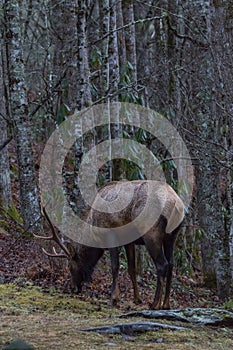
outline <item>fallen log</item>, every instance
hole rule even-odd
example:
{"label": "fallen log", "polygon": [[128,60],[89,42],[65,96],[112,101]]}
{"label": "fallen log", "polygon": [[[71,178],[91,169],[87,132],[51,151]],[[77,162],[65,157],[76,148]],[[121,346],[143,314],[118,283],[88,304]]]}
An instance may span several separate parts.
{"label": "fallen log", "polygon": [[120,334],[125,335],[132,336],[136,333],[140,333],[148,331],[157,331],[162,329],[179,330],[183,330],[187,329],[183,327],[164,324],[152,322],[137,322],[133,323],[125,323],[106,326],[95,327],[91,328],[82,329],[82,331],[93,332],[95,332],[105,334]]}
{"label": "fallen log", "polygon": [[164,319],[168,320],[175,321],[190,323],[198,325],[225,326],[233,328],[233,312],[228,311],[223,309],[203,308],[187,308],[189,309],[167,310],[145,310],[132,312],[118,316],[121,318],[138,317],[153,319]]}

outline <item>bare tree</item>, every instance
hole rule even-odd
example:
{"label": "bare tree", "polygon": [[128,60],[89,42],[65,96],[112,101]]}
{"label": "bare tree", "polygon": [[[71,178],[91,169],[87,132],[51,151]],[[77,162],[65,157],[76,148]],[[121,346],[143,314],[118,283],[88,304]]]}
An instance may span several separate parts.
{"label": "bare tree", "polygon": [[26,229],[32,228],[35,223],[40,217],[40,210],[39,206],[37,185],[35,179],[35,174],[34,161],[30,139],[30,130],[29,109],[27,97],[27,88],[25,78],[25,65],[23,53],[23,47],[22,26],[20,12],[20,3],[16,0],[12,1],[5,1],[4,6],[4,20],[5,24],[4,43],[5,51],[6,49],[8,71],[7,72],[9,85],[8,108],[13,126],[14,139],[16,144],[19,174],[20,188],[20,197],[21,211]]}
{"label": "bare tree", "polygon": [[132,65],[132,82],[135,87],[135,91],[136,90],[137,78],[137,65],[136,44],[135,28],[134,9],[134,1],[130,0],[127,0],[122,2],[123,23],[127,26],[124,29],[125,44],[127,61]]}
{"label": "bare tree", "polygon": [[89,58],[87,40],[87,21],[88,13],[90,6],[90,0],[83,0],[85,1],[78,0],[78,5],[77,26],[78,40],[77,44],[78,52],[78,64],[77,71],[78,69],[79,78],[77,82],[77,100],[76,104],[78,107],[78,109],[82,109],[92,104],[92,98],[90,88],[90,77]]}
{"label": "bare tree", "polygon": [[218,37],[223,25],[220,13],[225,8],[221,6],[217,8],[208,1],[202,2],[202,22],[203,39],[208,47],[199,57],[199,62],[202,62],[199,68],[198,76],[205,84],[199,87],[201,93],[200,98],[202,105],[197,117],[197,124],[196,135],[198,135],[197,144],[199,144],[199,149],[196,153],[199,161],[197,175],[197,192],[199,215],[199,222],[204,231],[202,242],[202,256],[204,276],[206,283],[210,285],[216,281],[219,295],[223,298],[228,298],[231,294],[231,270],[230,265],[229,242],[228,238],[230,227],[225,227],[224,218],[221,211],[223,207],[220,188],[221,156],[219,156],[223,150],[221,132],[220,128],[224,117],[220,107],[222,91],[221,87],[224,83],[222,75],[221,60],[220,53],[222,49],[221,44],[222,38]]}
{"label": "bare tree", "polygon": [[[3,69],[2,71],[3,62],[2,51],[0,51],[0,97],[1,95],[0,104],[0,112],[1,110],[0,119],[0,139],[3,147],[0,151],[0,205],[3,205],[4,207],[8,207],[12,204],[11,187],[10,170],[9,163],[9,159],[7,142],[10,140],[7,130],[7,120],[4,95],[3,90],[4,92],[3,80],[4,82],[3,75]],[[1,44],[1,48],[3,47],[2,42],[2,37],[0,40]]]}

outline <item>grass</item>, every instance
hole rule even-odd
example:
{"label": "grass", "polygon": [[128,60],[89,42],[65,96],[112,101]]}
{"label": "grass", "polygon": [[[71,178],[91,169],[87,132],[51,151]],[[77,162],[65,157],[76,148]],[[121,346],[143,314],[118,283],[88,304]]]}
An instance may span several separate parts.
{"label": "grass", "polygon": [[[80,297],[59,294],[55,290],[45,291],[38,287],[34,287],[30,284],[26,287],[20,287],[14,284],[0,284],[0,349],[4,349],[7,344],[16,339],[22,339],[39,350],[72,349],[135,349],[145,349],[176,350],[191,349],[204,350],[208,349],[219,350],[227,350],[233,348],[233,330],[226,328],[216,328],[193,326],[182,324],[188,329],[180,331],[162,330],[155,332],[149,332],[131,337],[127,337],[120,335],[105,335],[89,332],[83,332],[82,329],[92,327],[117,323],[122,321],[117,318],[118,314],[122,314],[122,310],[115,308],[109,306],[109,301],[92,299],[80,300]],[[132,321],[139,321],[139,318]]]}

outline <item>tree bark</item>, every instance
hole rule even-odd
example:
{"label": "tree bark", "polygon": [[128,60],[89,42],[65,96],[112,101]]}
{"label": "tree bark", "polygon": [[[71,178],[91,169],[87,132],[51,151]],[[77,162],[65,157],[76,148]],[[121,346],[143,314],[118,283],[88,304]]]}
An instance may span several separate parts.
{"label": "tree bark", "polygon": [[132,78],[131,78],[134,85],[138,84],[137,83],[137,65],[136,44],[135,28],[134,9],[134,1],[132,0],[127,0],[122,2],[122,8],[124,25],[128,25],[130,24],[132,25],[128,26],[124,29],[126,52],[127,61],[132,65]]}
{"label": "tree bark", "polygon": [[25,78],[25,66],[23,54],[22,25],[20,18],[20,3],[16,0],[6,2],[4,10],[6,30],[5,35],[5,45],[8,62],[9,92],[9,109],[14,129],[14,138],[16,145],[19,174],[20,190],[20,199],[21,211],[24,222],[25,229],[35,229],[35,224],[40,217],[40,210],[38,196],[38,191],[35,176],[34,161],[30,137],[30,131],[29,108],[27,98],[27,88]]}
{"label": "tree bark", "polygon": [[[0,149],[0,204],[7,208],[12,204],[11,187],[10,171],[9,162],[8,148],[7,143],[4,148]],[[3,96],[0,100],[0,109],[1,113],[0,116],[0,138],[1,142],[9,140],[8,136],[7,127],[6,112],[5,103],[3,82],[5,81],[3,74],[3,62],[2,51],[0,51],[0,96]],[[1,48],[3,47],[3,43],[2,38],[0,38]]]}
{"label": "tree bark", "polygon": [[219,16],[209,1],[205,1],[203,5],[203,12],[206,26],[205,30],[209,45],[209,49],[205,52],[200,70],[200,78],[205,76],[206,87],[202,87],[203,105],[203,109],[199,112],[198,119],[199,128],[198,133],[201,146],[199,150],[199,162],[197,174],[198,193],[199,219],[200,224],[204,231],[202,243],[202,252],[204,279],[207,285],[212,286],[216,279],[216,282],[219,296],[223,299],[230,297],[232,292],[232,282],[229,245],[228,237],[229,233],[226,229],[223,216],[221,212],[222,205],[220,187],[220,166],[218,161],[221,141],[221,137],[219,125],[221,124],[221,112],[217,105],[219,89],[218,82],[221,84],[221,77],[216,62],[216,57],[213,57],[213,50],[217,55],[219,48],[214,37],[213,24],[219,21]]}
{"label": "tree bark", "polygon": [[92,104],[92,98],[90,88],[90,75],[89,60],[87,40],[87,18],[89,6],[89,0],[78,0],[78,8],[77,25],[78,41],[77,45],[78,51],[78,66],[79,78],[77,84],[77,102],[76,104],[80,110]]}

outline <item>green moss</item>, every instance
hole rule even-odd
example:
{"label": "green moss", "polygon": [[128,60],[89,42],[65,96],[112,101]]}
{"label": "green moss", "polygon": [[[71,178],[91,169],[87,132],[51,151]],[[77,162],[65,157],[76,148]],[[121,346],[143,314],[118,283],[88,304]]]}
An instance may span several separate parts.
{"label": "green moss", "polygon": [[224,309],[231,311],[233,311],[233,300],[232,299],[227,301],[223,304]]}
{"label": "green moss", "polygon": [[11,283],[9,284],[0,284],[0,310],[5,314],[19,314],[20,312],[27,313],[37,312],[41,312],[45,311],[50,313],[55,312],[61,313],[68,310],[74,313],[80,313],[78,314],[87,313],[89,310],[94,316],[97,312],[99,314],[103,313],[104,314],[109,313],[109,308],[103,306],[96,300],[86,301],[82,301],[76,296],[64,295],[57,292],[53,290],[49,290],[45,291],[39,287],[31,286],[21,287]]}
{"label": "green moss", "polygon": [[[18,339],[32,345],[36,349],[44,350],[51,349],[60,349],[69,350],[73,349],[88,350],[108,348],[132,350],[142,349],[177,350],[191,349],[202,350],[217,350],[221,349],[226,350],[233,348],[232,334],[232,330],[226,328],[200,327],[184,324],[189,329],[180,331],[171,331],[166,329],[142,334],[137,334],[131,337],[126,337],[120,334],[105,335],[92,332],[83,332],[82,330],[86,328],[114,324],[123,321],[116,317],[112,318],[111,316],[116,316],[123,311],[116,308],[109,307],[109,303],[102,300],[90,299],[84,297],[85,301],[76,296],[64,295],[52,290],[44,290],[41,288],[30,285],[22,287],[15,284],[2,284],[0,287],[0,349],[5,348],[10,344]],[[141,318],[137,318],[133,320],[136,322]]]}

